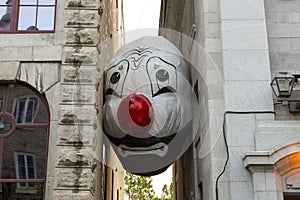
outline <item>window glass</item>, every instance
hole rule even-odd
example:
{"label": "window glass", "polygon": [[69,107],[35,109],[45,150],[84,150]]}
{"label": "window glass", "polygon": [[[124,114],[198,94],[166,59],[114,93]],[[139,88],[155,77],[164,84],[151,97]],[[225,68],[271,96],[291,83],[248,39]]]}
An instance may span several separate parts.
{"label": "window glass", "polygon": [[20,5],[36,5],[37,4],[37,0],[20,0]]}
{"label": "window glass", "polygon": [[0,0],[0,6],[3,5],[8,5],[6,4],[7,0]]}
{"label": "window glass", "polygon": [[26,30],[33,26],[35,26],[36,16],[36,7],[24,6],[20,6],[19,15],[18,31],[19,30]]}
{"label": "window glass", "polygon": [[1,116],[0,119],[0,134],[8,134],[10,130],[11,130],[13,126],[11,120],[8,116]]}
{"label": "window glass", "polygon": [[38,9],[38,13],[37,26],[39,30],[53,30],[54,28],[55,10],[55,8],[53,7],[39,7]]}
{"label": "window glass", "polygon": [[4,31],[10,30],[11,18],[11,7],[9,6],[0,6],[0,31],[3,30],[1,31],[5,30]]}
{"label": "window glass", "polygon": [[55,5],[55,0],[39,0],[39,5]]}
{"label": "window glass", "polygon": [[6,109],[12,113],[16,120],[17,124],[44,124],[48,122],[48,117],[47,113],[48,113],[45,106],[43,106],[43,102],[36,96],[36,94],[27,88],[21,85],[14,85],[8,88],[8,98],[7,102],[8,104],[8,108]]}
{"label": "window glass", "polygon": [[26,98],[21,98],[16,100],[16,105],[14,110],[15,110],[14,114],[17,123],[34,123],[35,115],[38,108],[38,98],[34,97],[24,97]]}
{"label": "window glass", "polygon": [[[40,31],[53,31],[55,27],[55,16],[56,0],[15,0],[20,2],[18,3],[12,4],[12,0],[0,0],[0,31],[5,31],[6,34],[9,30],[11,32],[22,31],[27,31],[31,32]],[[12,20],[17,18],[16,23],[11,23],[16,21]]]}

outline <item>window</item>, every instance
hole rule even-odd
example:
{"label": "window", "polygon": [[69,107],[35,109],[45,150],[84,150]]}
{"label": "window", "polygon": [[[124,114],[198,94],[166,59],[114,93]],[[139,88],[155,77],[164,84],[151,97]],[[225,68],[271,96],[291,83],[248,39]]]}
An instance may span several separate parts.
{"label": "window", "polygon": [[[19,179],[36,179],[36,161],[35,154],[18,152],[14,152],[14,158],[16,174],[16,178]],[[30,182],[20,182],[22,183],[18,183],[18,189],[24,190],[28,189],[31,189],[35,187],[35,184]]]}
{"label": "window", "polygon": [[53,32],[55,24],[55,14],[56,0],[0,0],[0,33],[2,32],[6,33],[7,32]]}
{"label": "window", "polygon": [[49,107],[44,96],[29,85],[19,80],[14,83],[0,83],[0,111],[0,117],[2,117],[3,126],[0,130],[0,184],[2,191],[0,195],[0,200],[4,197],[8,199],[43,199],[45,189],[48,151],[49,127]]}
{"label": "window", "polygon": [[26,98],[21,98],[16,100],[16,104],[14,114],[17,123],[33,123],[35,116],[36,111],[38,102],[38,99],[35,97],[24,97]]}

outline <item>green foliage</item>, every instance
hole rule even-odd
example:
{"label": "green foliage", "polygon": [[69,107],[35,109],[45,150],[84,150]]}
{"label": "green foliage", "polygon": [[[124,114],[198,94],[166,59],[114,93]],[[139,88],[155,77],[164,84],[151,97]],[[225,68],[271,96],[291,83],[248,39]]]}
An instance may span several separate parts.
{"label": "green foliage", "polygon": [[152,200],[154,196],[155,192],[154,193],[152,182],[152,178],[150,177],[137,176],[129,173],[126,173],[125,180],[125,192],[128,197],[129,200]]}
{"label": "green foliage", "polygon": [[160,199],[158,200],[173,200],[174,198],[173,184],[171,183],[169,186],[166,184],[165,183],[162,189],[162,194]]}
{"label": "green foliage", "polygon": [[162,192],[161,197],[154,197],[155,193],[153,189],[152,178],[150,177],[146,177],[134,175],[127,172],[125,176],[125,194],[127,195],[128,199],[129,200],[174,200],[173,186],[172,182],[170,185],[165,184],[162,189]]}

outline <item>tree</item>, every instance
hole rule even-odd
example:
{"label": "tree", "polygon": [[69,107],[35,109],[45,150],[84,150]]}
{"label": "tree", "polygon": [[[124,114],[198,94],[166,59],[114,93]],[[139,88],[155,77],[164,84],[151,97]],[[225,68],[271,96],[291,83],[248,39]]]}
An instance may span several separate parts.
{"label": "tree", "polygon": [[156,197],[151,200],[174,200],[173,186],[172,182],[169,186],[166,184],[165,183],[162,189],[162,192],[161,197]]}
{"label": "tree", "polygon": [[154,196],[155,192],[154,193],[152,182],[152,178],[150,177],[137,176],[127,172],[125,176],[125,192],[128,197],[128,200],[152,200]]}
{"label": "tree", "polygon": [[165,183],[162,189],[162,191],[161,198],[159,199],[164,200],[173,200],[174,198],[173,184],[171,183],[169,186],[166,184]]}

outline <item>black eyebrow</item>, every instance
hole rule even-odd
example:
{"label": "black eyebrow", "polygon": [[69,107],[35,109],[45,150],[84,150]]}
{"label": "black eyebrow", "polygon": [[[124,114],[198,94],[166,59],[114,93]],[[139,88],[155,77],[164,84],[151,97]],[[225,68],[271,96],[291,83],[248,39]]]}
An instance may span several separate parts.
{"label": "black eyebrow", "polygon": [[120,95],[112,89],[110,88],[106,90],[105,95],[111,95],[121,98],[123,97]]}
{"label": "black eyebrow", "polygon": [[158,89],[158,93],[157,91],[153,96],[154,97],[164,93],[175,93],[176,91],[173,87],[169,86],[165,86],[167,87],[164,87],[159,90]]}

